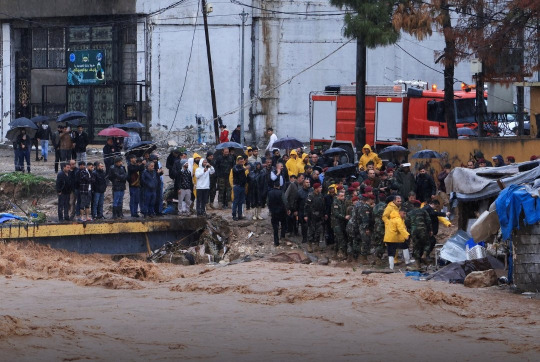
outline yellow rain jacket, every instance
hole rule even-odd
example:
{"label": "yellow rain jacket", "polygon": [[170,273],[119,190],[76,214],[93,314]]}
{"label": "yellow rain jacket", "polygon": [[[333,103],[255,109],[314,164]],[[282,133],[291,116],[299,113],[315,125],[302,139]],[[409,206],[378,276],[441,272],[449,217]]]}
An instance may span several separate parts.
{"label": "yellow rain jacket", "polygon": [[297,156],[297,152],[294,150],[293,149],[290,153],[290,159],[286,162],[285,166],[287,169],[289,177],[290,176],[294,175],[297,176],[298,174],[298,168],[297,166],[298,158],[293,158],[293,154],[295,156]]}
{"label": "yellow rain jacket", "polygon": [[[369,144],[366,144],[362,149],[363,154],[360,159],[359,162],[359,169],[361,169],[366,170],[368,162],[373,161],[374,165],[375,168],[379,170],[382,168],[382,161],[378,156],[378,154],[374,153],[371,148]],[[371,152],[368,154],[366,154],[363,149],[367,149]]]}
{"label": "yellow rain jacket", "polygon": [[391,217],[391,213],[393,212],[397,212],[399,215],[399,207],[392,201],[390,202],[389,202],[384,211],[382,217],[382,219],[385,225],[385,228],[387,228],[389,224]]}
{"label": "yellow rain jacket", "polygon": [[306,158],[309,161],[307,153],[303,153],[301,157],[299,158],[297,158],[297,168],[298,174],[306,173],[305,172],[305,167],[306,163],[304,161]]}
{"label": "yellow rain jacket", "polygon": [[410,235],[406,228],[404,220],[400,217],[399,212],[392,211],[390,215],[390,220],[388,224],[385,228],[384,242],[391,243],[401,243],[405,241]]}

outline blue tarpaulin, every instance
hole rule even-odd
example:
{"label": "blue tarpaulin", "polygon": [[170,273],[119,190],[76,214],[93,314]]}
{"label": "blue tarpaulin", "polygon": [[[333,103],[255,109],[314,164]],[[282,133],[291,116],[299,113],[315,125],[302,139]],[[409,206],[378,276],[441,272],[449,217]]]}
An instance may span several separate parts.
{"label": "blue tarpaulin", "polygon": [[20,220],[25,221],[28,220],[24,217],[22,217],[8,213],[0,213],[0,223],[3,223],[10,220]]}
{"label": "blue tarpaulin", "polygon": [[532,196],[525,186],[519,185],[511,185],[500,192],[498,197],[495,202],[501,228],[503,239],[506,240],[510,239],[513,228],[519,229],[520,215],[522,210],[524,213],[524,218],[523,220],[525,224],[534,224],[540,221],[540,201],[536,198]]}

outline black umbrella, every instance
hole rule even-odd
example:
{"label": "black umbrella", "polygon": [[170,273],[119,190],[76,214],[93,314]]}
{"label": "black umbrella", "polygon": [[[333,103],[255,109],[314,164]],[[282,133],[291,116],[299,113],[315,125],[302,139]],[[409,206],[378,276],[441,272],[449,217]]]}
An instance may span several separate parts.
{"label": "black umbrella", "polygon": [[145,128],[144,124],[143,124],[140,122],[132,121],[134,122],[129,122],[125,124],[118,128],[127,128],[140,129]]}
{"label": "black umbrella", "polygon": [[466,127],[462,127],[457,129],[458,136],[477,136],[477,135],[476,131],[470,128]]}
{"label": "black umbrella", "polygon": [[42,116],[38,116],[31,118],[31,120],[33,123],[37,123],[48,122],[50,119],[50,117],[41,115]]}
{"label": "black umbrella", "polygon": [[348,163],[336,166],[327,169],[325,173],[325,177],[328,176],[349,176],[353,175],[356,171],[358,166],[355,164],[349,163]]}
{"label": "black umbrella", "polygon": [[422,150],[415,153],[412,157],[412,158],[425,159],[438,158],[442,158],[442,155],[437,152],[432,150],[426,149],[427,150]]}
{"label": "black umbrella", "polygon": [[12,128],[22,127],[23,128],[38,129],[34,122],[33,122],[29,119],[25,117],[21,117],[16,119],[9,124]]}
{"label": "black umbrella", "polygon": [[146,153],[150,153],[154,151],[157,147],[158,146],[154,144],[150,141],[143,141],[134,145],[127,150],[126,155],[127,156],[133,154],[137,157],[141,157]]}
{"label": "black umbrella", "polygon": [[20,134],[22,130],[22,129],[26,129],[26,132],[29,138],[34,138],[37,131],[37,130],[31,128],[21,127],[16,127],[9,130],[8,130],[5,137],[11,141],[14,142]]}
{"label": "black umbrella", "polygon": [[297,139],[293,137],[285,137],[275,141],[272,147],[274,148],[285,149],[292,149],[302,147],[305,145],[302,142]]}
{"label": "black umbrella", "polygon": [[58,117],[55,122],[70,122],[70,124],[72,120],[76,120],[81,118],[85,118],[88,116],[84,113],[79,111],[69,111],[58,116]]}
{"label": "black umbrella", "polygon": [[408,152],[410,151],[406,148],[402,146],[398,145],[391,145],[382,150],[379,154],[380,155],[385,153],[396,152]]}
{"label": "black umbrella", "polygon": [[239,149],[243,150],[244,149],[242,145],[238,143],[234,142],[223,142],[225,143],[220,143],[220,144],[216,146],[216,150],[221,150],[225,148],[232,148]]}
{"label": "black umbrella", "polygon": [[347,151],[343,149],[338,147],[333,147],[335,148],[330,148],[323,153],[323,155],[328,156],[334,156],[332,155],[347,153]]}
{"label": "black umbrella", "polygon": [[71,125],[77,127],[83,123],[83,120],[81,119],[71,119],[73,120],[65,121],[66,123]]}

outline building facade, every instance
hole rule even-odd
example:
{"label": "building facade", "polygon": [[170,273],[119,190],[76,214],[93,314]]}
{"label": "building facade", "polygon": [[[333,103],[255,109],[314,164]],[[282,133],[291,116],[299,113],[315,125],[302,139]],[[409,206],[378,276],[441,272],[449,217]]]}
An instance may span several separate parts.
{"label": "building facade", "polygon": [[[4,136],[11,120],[23,116],[48,115],[53,117],[68,110],[82,111],[88,115],[88,129],[95,141],[100,141],[96,133],[108,125],[136,120],[146,125],[145,135],[157,141],[174,139],[179,143],[191,144],[215,141],[205,36],[200,1],[148,0],[87,0],[55,1],[52,8],[49,1],[29,0],[0,0],[2,86],[0,91],[2,120],[1,131]],[[238,124],[243,112],[247,142],[263,142],[265,129],[272,126],[279,136],[293,136],[306,141],[309,137],[309,92],[321,90],[328,84],[350,84],[355,81],[356,44],[343,37],[343,12],[329,5],[328,1],[245,0],[209,2],[208,25],[218,114],[231,130]],[[398,79],[419,79],[443,85],[442,66],[434,63],[435,52],[443,49],[444,43],[440,35],[435,34],[421,43],[404,35],[397,45],[368,50],[368,84],[389,84]],[[104,54],[102,81],[91,83],[75,83],[68,64],[72,55]],[[464,64],[456,68],[456,79],[471,82],[469,66]],[[242,89],[244,96],[244,109],[240,107]],[[244,82],[240,81],[243,58]],[[243,23],[241,14],[244,10],[247,14]],[[242,31],[244,35],[244,50],[242,54]]]}

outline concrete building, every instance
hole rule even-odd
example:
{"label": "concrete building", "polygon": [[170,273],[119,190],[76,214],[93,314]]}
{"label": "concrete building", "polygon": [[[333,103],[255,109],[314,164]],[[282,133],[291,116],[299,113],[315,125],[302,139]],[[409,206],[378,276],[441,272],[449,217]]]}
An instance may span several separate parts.
{"label": "concrete building", "polygon": [[[214,142],[214,136],[207,58],[200,0],[120,0],[116,1],[96,0],[45,1],[35,0],[0,0],[2,86],[0,91],[1,131],[5,136],[10,120],[22,116],[30,117],[39,114],[54,116],[68,110],[81,110],[89,115],[89,132],[95,136],[99,130],[111,124],[137,120],[147,125],[147,135],[158,141],[172,138],[182,143]],[[328,0],[310,1],[222,1],[209,3],[213,11],[208,14],[208,19],[218,113],[231,130],[240,120],[240,92],[243,87],[246,106],[243,110],[247,141],[261,141],[266,127],[273,126],[279,136],[294,136],[304,140],[309,139],[309,93],[331,84],[351,84],[355,79],[355,44],[342,36],[343,12],[329,5]],[[442,66],[434,63],[435,53],[445,47],[441,35],[435,34],[421,43],[405,34],[397,45],[368,50],[368,84],[390,84],[397,79],[420,79],[443,85]],[[68,63],[70,54],[96,50],[104,52],[104,81],[94,83],[68,84]],[[240,85],[242,19],[240,14],[243,10],[248,13],[245,24],[244,85]],[[469,64],[460,64],[456,69],[456,78],[471,83]]]}

